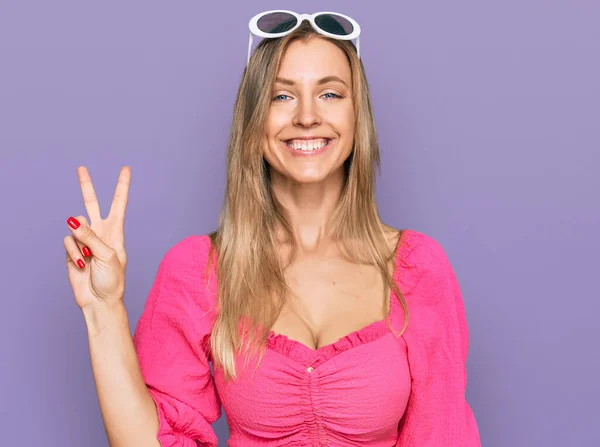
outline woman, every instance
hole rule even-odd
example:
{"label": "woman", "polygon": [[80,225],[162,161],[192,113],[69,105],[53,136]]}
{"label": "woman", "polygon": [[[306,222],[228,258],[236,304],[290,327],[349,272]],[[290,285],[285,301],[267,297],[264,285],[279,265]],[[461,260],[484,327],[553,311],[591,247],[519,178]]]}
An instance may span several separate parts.
{"label": "woman", "polygon": [[109,217],[102,221],[92,184],[85,167],[78,170],[91,227],[83,216],[68,219],[72,234],[65,239],[69,278],[87,324],[92,364],[103,418],[111,446],[217,446],[217,439],[210,425],[220,417],[223,404],[230,429],[229,446],[480,446],[477,424],[465,397],[468,335],[464,309],[456,277],[440,245],[421,232],[396,230],[381,223],[374,200],[375,170],[379,157],[367,82],[358,51],[349,38],[358,37],[358,24],[347,17],[331,13],[307,18],[283,13],[265,13],[251,20],[251,31],[266,38],[257,47],[245,70],[236,101],[228,156],[227,189],[218,229],[210,235],[186,237],[165,254],[132,340],[123,301],[126,258],[123,240],[123,225],[130,174],[128,167],[122,169]]}

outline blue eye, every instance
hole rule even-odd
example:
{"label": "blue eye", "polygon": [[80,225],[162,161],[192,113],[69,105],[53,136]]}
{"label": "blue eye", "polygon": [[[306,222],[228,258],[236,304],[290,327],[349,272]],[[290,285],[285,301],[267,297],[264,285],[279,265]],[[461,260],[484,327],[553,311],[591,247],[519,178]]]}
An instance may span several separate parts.
{"label": "blue eye", "polygon": [[[339,95],[331,92],[328,92],[321,96],[325,96],[327,100],[328,99],[338,99],[343,97]],[[285,99],[281,99],[282,97],[285,98],[290,98],[289,95],[283,94],[281,94],[276,96],[271,100],[274,101],[285,101]],[[326,95],[332,95],[330,96],[326,97],[328,96]]]}

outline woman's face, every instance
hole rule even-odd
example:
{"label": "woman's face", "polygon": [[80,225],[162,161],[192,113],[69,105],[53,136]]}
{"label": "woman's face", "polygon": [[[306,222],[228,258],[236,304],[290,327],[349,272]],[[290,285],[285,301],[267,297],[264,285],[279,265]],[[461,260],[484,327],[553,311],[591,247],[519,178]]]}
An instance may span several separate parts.
{"label": "woman's face", "polygon": [[351,87],[351,70],[345,54],[337,46],[321,38],[312,38],[307,42],[295,41],[290,44],[285,52],[273,91],[269,114],[266,125],[266,138],[264,156],[272,168],[280,175],[296,183],[311,183],[323,181],[332,174],[341,172],[343,164],[349,155],[353,145],[355,119]]}

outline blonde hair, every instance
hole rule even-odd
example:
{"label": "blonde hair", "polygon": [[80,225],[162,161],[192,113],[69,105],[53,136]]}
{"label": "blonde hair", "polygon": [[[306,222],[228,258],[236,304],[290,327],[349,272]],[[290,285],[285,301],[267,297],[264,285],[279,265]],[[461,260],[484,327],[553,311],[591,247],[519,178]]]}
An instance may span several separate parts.
{"label": "blonde hair", "polygon": [[[276,231],[282,229],[286,242],[291,245],[290,264],[298,254],[293,231],[285,209],[272,193],[270,186],[269,166],[263,157],[264,128],[270,108],[272,88],[284,53],[289,44],[296,40],[306,41],[312,38],[325,38],[341,49],[347,57],[352,75],[352,90],[356,121],[353,150],[344,164],[346,175],[344,188],[330,224],[328,236],[340,244],[348,258],[358,263],[377,266],[387,287],[394,291],[404,309],[405,323],[401,334],[407,327],[408,313],[403,296],[394,280],[391,266],[397,250],[391,250],[387,232],[390,228],[381,223],[375,202],[375,175],[380,163],[378,144],[365,71],[351,42],[326,38],[316,33],[306,21],[296,31],[281,38],[264,40],[257,46],[244,72],[237,94],[227,156],[227,178],[226,191],[217,229],[210,234],[211,246],[207,271],[211,268],[211,260],[216,252],[217,300],[218,311],[210,342],[214,366],[222,366],[226,380],[236,377],[235,354],[244,348],[247,357],[260,352],[262,357],[269,333],[291,292],[286,283],[277,248],[282,242]],[[390,305],[388,292],[385,304]],[[395,231],[399,241],[402,233]]]}

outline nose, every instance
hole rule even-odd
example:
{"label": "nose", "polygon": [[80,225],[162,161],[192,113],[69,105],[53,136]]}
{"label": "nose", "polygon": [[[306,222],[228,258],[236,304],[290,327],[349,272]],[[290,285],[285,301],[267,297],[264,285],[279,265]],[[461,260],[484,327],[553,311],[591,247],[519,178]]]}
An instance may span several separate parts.
{"label": "nose", "polygon": [[304,97],[299,99],[298,104],[294,118],[294,124],[298,126],[305,127],[312,127],[321,123],[320,112],[317,105],[313,99],[313,98],[309,96]]}

